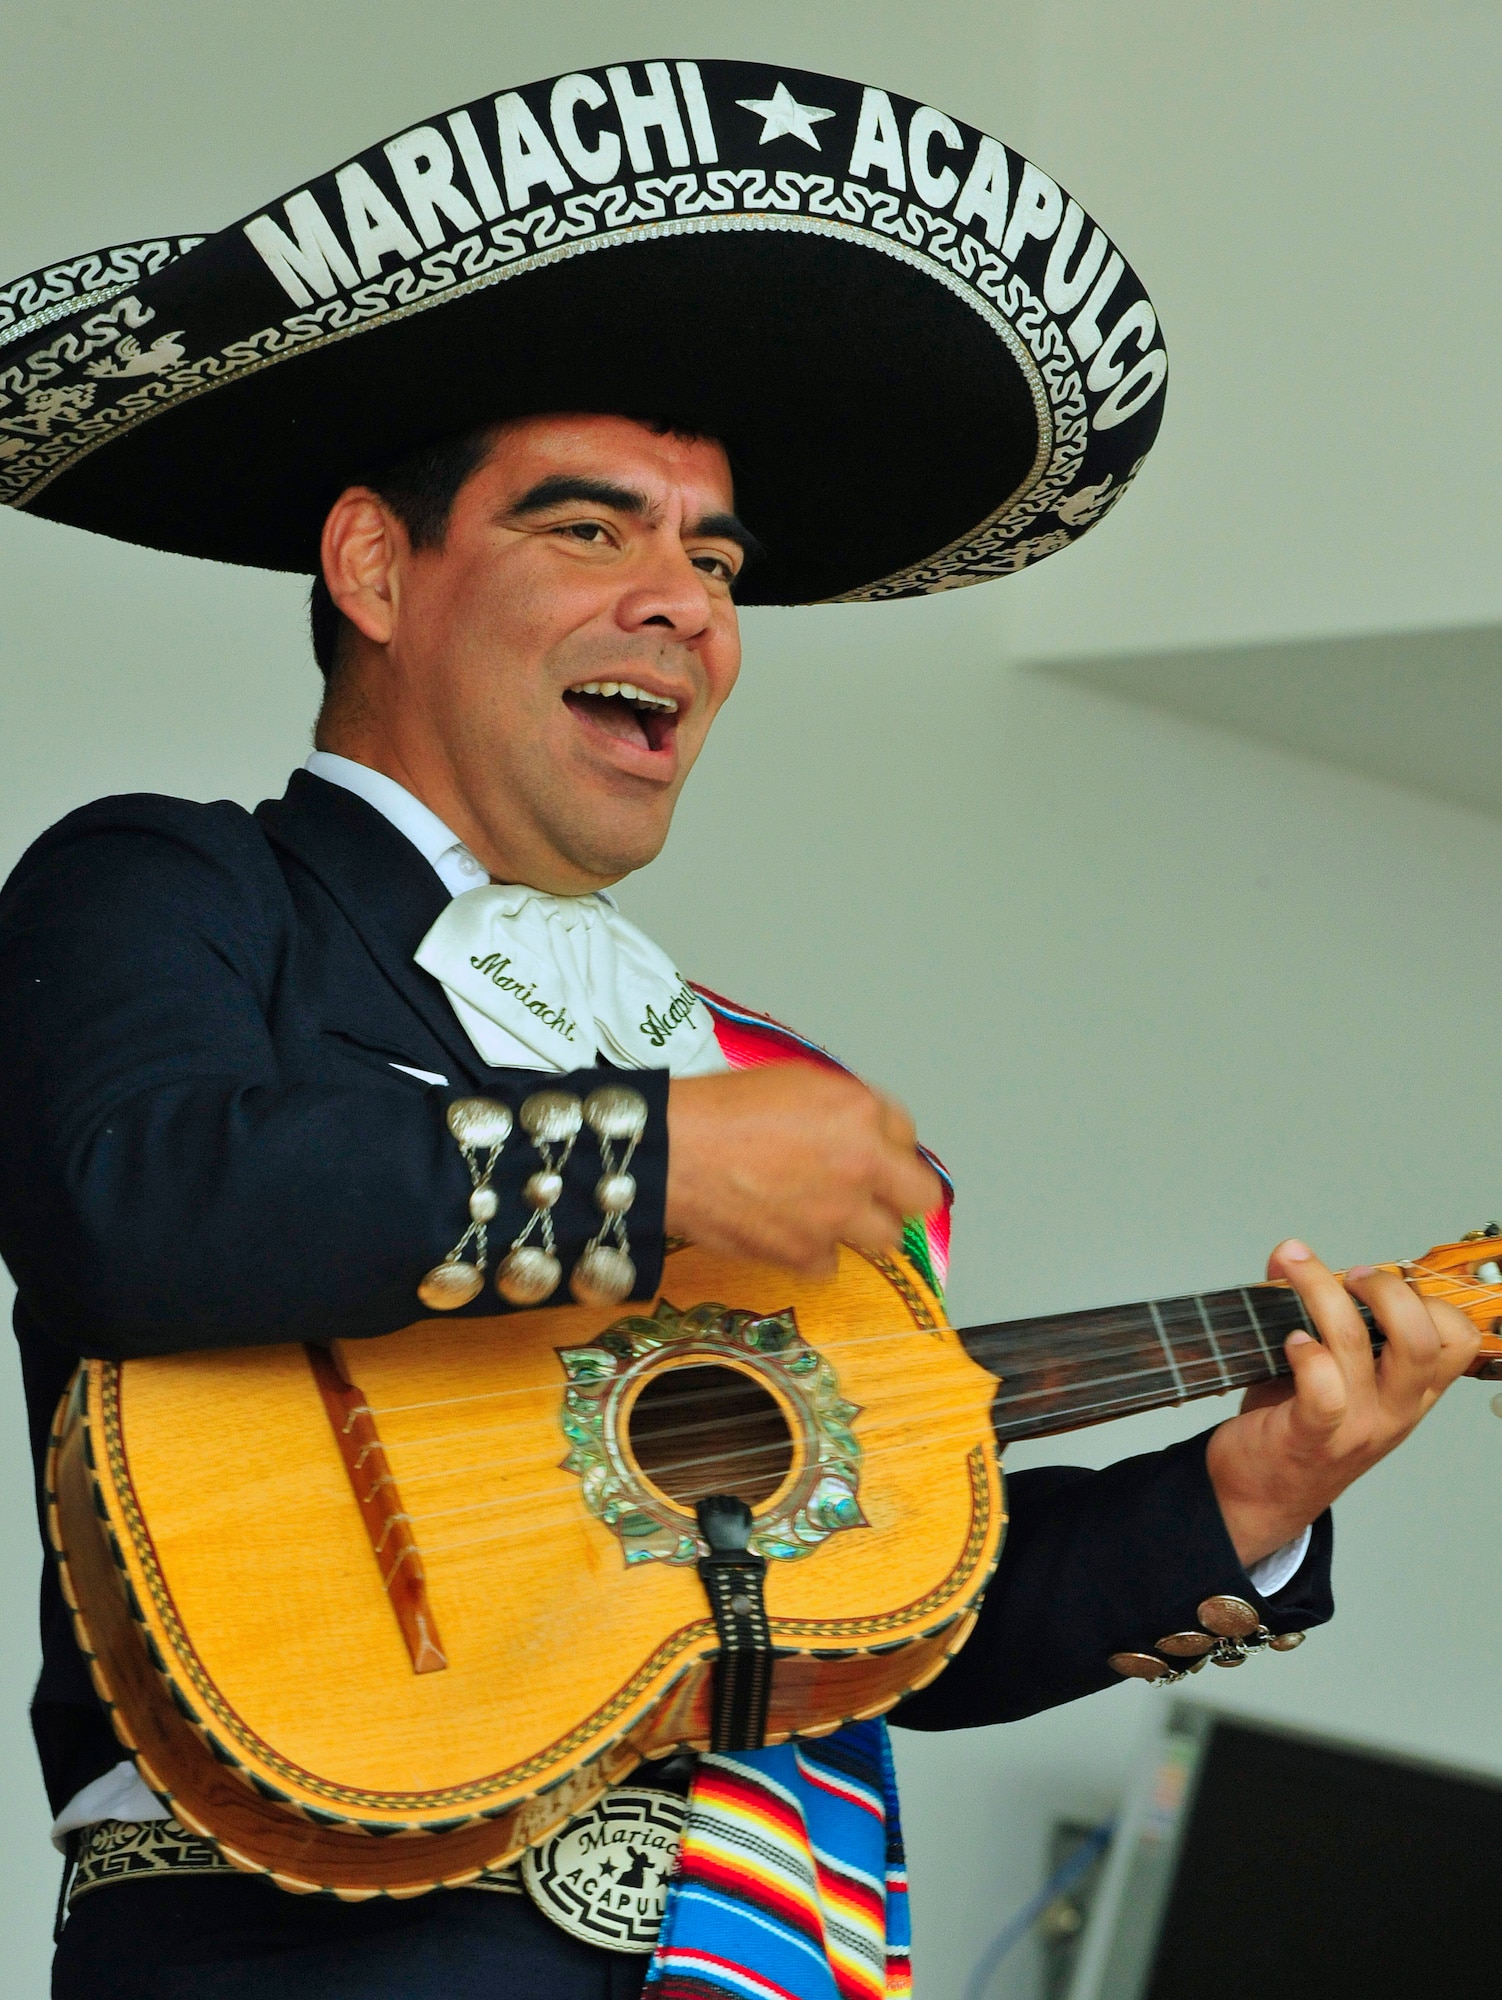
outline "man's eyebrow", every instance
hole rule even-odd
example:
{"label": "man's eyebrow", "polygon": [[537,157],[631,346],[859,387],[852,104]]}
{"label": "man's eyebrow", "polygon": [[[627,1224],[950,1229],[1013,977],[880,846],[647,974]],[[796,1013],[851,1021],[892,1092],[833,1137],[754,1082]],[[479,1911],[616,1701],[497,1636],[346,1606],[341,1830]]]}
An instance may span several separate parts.
{"label": "man's eyebrow", "polygon": [[558,474],[549,476],[530,489],[504,511],[510,515],[536,513],[571,501],[604,506],[629,515],[646,518],[652,511],[648,496],[641,491],[620,486],[611,481],[583,476]]}
{"label": "man's eyebrow", "polygon": [[729,540],[740,547],[745,558],[749,560],[763,552],[763,546],[756,537],[733,512],[719,512],[702,517],[689,531],[696,536],[707,536]]}

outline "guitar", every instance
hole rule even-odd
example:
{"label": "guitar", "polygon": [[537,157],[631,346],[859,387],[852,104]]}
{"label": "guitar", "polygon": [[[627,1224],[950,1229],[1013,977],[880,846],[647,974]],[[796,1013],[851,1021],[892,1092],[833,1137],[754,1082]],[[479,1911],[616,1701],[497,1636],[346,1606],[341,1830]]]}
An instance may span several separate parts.
{"label": "guitar", "polygon": [[[48,1466],[48,1522],[76,1632],[122,1741],[182,1824],[285,1888],[356,1898],[457,1886],[542,1840],[645,1758],[720,1743],[754,1711],[754,1741],[818,1734],[883,1711],[936,1676],[968,1636],[1005,1532],[1002,1446],[1286,1375],[1282,1341],[1305,1320],[1296,1294],[1278,1283],[957,1331],[905,1261],[842,1252],[837,1276],[818,1280],[681,1246],[669,1252],[662,1295],[651,1309],[559,1307],[487,1320],[427,1319],[383,1339],[83,1362],[59,1408]],[[1502,1242],[1494,1229],[1388,1269],[1467,1312],[1484,1336],[1473,1374],[1502,1378]]]}

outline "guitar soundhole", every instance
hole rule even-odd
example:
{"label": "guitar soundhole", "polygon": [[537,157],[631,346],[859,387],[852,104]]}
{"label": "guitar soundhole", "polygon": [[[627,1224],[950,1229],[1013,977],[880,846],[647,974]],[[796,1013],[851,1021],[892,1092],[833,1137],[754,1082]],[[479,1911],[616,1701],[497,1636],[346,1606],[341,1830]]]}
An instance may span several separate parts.
{"label": "guitar soundhole", "polygon": [[677,1505],[691,1511],[698,1500],[713,1494],[734,1494],[754,1509],[769,1500],[783,1484],[793,1464],[793,1439],[780,1404],[750,1375],[735,1368],[706,1364],[662,1371],[644,1383],[631,1410],[627,1427],[631,1450],[647,1479]]}

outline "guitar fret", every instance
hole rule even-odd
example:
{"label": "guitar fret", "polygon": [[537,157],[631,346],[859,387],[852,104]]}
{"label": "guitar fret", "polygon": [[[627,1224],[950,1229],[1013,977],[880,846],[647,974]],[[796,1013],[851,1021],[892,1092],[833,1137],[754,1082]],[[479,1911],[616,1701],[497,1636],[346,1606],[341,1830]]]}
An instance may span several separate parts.
{"label": "guitar fret", "polygon": [[1215,1334],[1203,1295],[1195,1295],[1195,1304],[1204,1327],[1211,1351],[1218,1367],[1225,1387],[1229,1390],[1235,1386]]}
{"label": "guitar fret", "polygon": [[1188,1394],[1176,1356],[1168,1337],[1161,1313],[1156,1302],[1150,1302],[1149,1309],[1157,1336],[1167,1361],[1180,1401],[1188,1400]]}
{"label": "guitar fret", "polygon": [[1260,1320],[1247,1288],[1239,1288],[1239,1296],[1244,1304],[1249,1321],[1266,1364],[1269,1377],[1276,1377],[1279,1371],[1277,1364],[1267,1342]]}
{"label": "guitar fret", "polygon": [[1269,1344],[1262,1321],[1244,1288],[1215,1295],[1208,1303],[1220,1319],[1222,1344],[1231,1377],[1228,1387],[1246,1387],[1282,1372],[1279,1358]]}
{"label": "guitar fret", "polygon": [[1214,1336],[1213,1326],[1207,1326],[1207,1302],[1193,1295],[1158,1303],[1158,1312],[1175,1350],[1186,1394],[1183,1401],[1223,1392],[1233,1384],[1229,1380],[1223,1354]]}
{"label": "guitar fret", "polygon": [[[1269,1284],[1074,1314],[1061,1314],[962,1332],[961,1337],[976,1360],[1001,1379],[992,1413],[1000,1440],[1045,1435],[1227,1392],[1290,1373],[1280,1345],[1294,1329],[1309,1329],[1301,1300],[1290,1288]],[[1376,1347],[1382,1343],[1367,1310],[1362,1310]]]}

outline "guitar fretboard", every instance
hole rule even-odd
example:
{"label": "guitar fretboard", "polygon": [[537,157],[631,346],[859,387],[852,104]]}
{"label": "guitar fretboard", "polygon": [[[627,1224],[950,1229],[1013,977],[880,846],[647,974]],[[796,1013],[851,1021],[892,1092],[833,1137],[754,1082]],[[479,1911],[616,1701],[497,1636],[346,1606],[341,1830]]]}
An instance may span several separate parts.
{"label": "guitar fretboard", "polygon": [[1000,1442],[1052,1434],[1159,1407],[1224,1393],[1290,1373],[1281,1348],[1288,1335],[1299,1328],[1314,1333],[1296,1293],[1287,1287],[1266,1284],[1177,1298],[1035,1318],[963,1330],[960,1337],[973,1359],[1001,1379],[992,1413]]}

